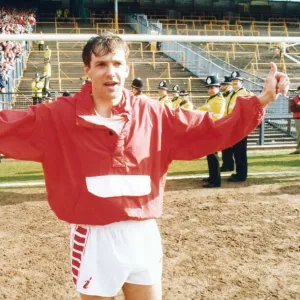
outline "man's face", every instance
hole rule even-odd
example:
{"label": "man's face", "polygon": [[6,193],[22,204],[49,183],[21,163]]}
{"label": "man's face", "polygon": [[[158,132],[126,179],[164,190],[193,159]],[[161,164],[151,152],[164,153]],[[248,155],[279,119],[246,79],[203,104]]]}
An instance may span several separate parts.
{"label": "man's face", "polygon": [[136,88],[132,87],[132,92],[135,96],[136,95],[139,93],[139,90]]}
{"label": "man's face", "polygon": [[211,87],[207,87],[208,95],[211,97],[217,94],[218,92],[219,94],[219,87],[217,86],[209,86]]}
{"label": "man's face", "polygon": [[94,99],[99,99],[105,102],[109,101],[113,101],[115,106],[122,98],[122,91],[124,86],[125,80],[128,76],[129,72],[129,68],[125,57],[125,53],[123,49],[118,49],[113,53],[109,53],[103,56],[99,57],[92,54],[91,59],[90,66],[84,66],[85,72],[88,77],[91,78],[92,84],[92,91]]}
{"label": "man's face", "polygon": [[233,80],[232,81],[232,86],[235,91],[236,91],[241,88],[243,87],[243,82],[239,80],[235,79]]}
{"label": "man's face", "polygon": [[162,96],[166,95],[167,93],[167,91],[163,89],[158,89],[159,95]]}
{"label": "man's face", "polygon": [[229,84],[221,84],[221,88],[220,88],[223,93],[227,92],[227,91],[231,90],[231,85]]}
{"label": "man's face", "polygon": [[172,92],[173,97],[179,97],[179,93],[177,92]]}

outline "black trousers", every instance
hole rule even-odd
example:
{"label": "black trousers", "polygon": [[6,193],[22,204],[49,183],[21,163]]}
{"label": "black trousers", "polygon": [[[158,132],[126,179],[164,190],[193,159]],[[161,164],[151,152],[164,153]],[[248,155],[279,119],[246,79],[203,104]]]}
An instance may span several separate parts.
{"label": "black trousers", "polygon": [[222,168],[232,170],[234,170],[234,164],[233,153],[233,149],[231,146],[230,148],[224,149],[222,152],[222,159],[223,163],[222,164]]}
{"label": "black trousers", "polygon": [[236,173],[237,177],[243,180],[247,178],[248,169],[247,154],[247,137],[246,137],[240,141],[233,146],[222,151],[222,158],[223,162],[222,167],[226,169],[234,169],[234,163],[235,161],[236,169]]}
{"label": "black trousers", "polygon": [[247,151],[247,137],[246,137],[240,141],[232,147],[233,151],[233,153],[236,165],[236,173],[237,177],[243,180],[246,180],[248,171]]}
{"label": "black trousers", "polygon": [[209,183],[219,185],[221,184],[220,167],[218,155],[217,151],[216,153],[215,153],[208,155],[207,154],[207,158],[209,173]]}
{"label": "black trousers", "polygon": [[33,101],[33,105],[36,105],[42,103],[42,98],[40,97],[32,97]]}

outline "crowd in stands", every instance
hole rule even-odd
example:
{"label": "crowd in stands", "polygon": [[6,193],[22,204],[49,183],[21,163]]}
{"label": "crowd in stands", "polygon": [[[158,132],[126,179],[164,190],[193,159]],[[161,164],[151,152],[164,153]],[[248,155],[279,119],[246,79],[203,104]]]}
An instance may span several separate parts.
{"label": "crowd in stands", "polygon": [[[4,41],[0,41],[0,110],[6,108],[12,108],[12,97],[11,93],[13,92],[15,82],[13,81],[20,79],[24,66],[24,56],[29,50],[29,46],[28,42]],[[0,34],[30,34],[33,30],[36,22],[33,10],[13,9],[1,7],[0,12]]]}

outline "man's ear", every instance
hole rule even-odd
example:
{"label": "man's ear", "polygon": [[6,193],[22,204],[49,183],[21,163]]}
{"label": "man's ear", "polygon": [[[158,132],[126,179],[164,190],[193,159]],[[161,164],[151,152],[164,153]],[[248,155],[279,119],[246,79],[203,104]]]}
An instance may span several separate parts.
{"label": "man's ear", "polygon": [[130,71],[130,65],[131,64],[127,63],[125,73],[126,71],[126,78],[128,78]]}
{"label": "man's ear", "polygon": [[90,68],[88,66],[84,65],[84,69],[85,73],[89,78],[90,76]]}

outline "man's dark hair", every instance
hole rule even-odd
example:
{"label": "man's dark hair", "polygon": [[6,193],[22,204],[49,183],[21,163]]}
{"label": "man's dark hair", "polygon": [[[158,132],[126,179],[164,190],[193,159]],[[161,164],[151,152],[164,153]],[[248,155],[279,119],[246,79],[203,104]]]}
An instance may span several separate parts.
{"label": "man's dark hair", "polygon": [[109,53],[115,53],[117,49],[123,49],[125,53],[125,57],[127,61],[128,60],[129,54],[129,49],[127,43],[118,36],[112,33],[108,32],[91,38],[90,38],[86,44],[83,49],[82,56],[83,64],[89,67],[90,67],[91,58],[92,54],[99,57],[103,56]]}

